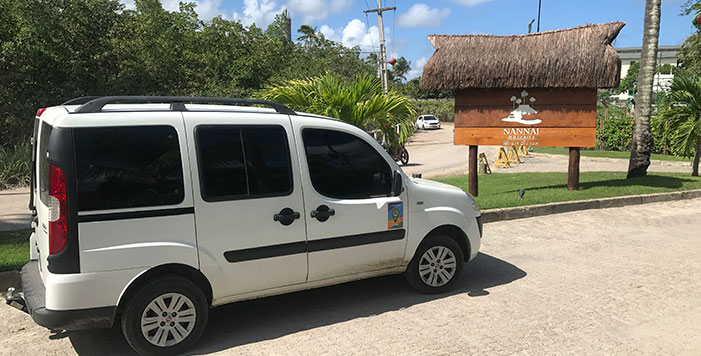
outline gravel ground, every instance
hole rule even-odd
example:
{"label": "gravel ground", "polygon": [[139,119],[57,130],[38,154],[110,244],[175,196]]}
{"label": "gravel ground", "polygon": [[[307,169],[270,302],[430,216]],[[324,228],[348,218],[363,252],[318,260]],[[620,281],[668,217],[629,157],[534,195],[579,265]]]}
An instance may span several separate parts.
{"label": "gravel ground", "polygon": [[7,231],[21,229],[30,227],[31,215],[29,212],[28,207],[29,195],[28,188],[21,188],[17,189],[0,191],[0,231]]}
{"label": "gravel ground", "polygon": [[[507,355],[698,355],[701,348],[701,305],[699,301],[701,286],[701,219],[701,199],[594,210],[486,224],[481,255],[468,265],[457,290],[449,294],[433,296],[418,295],[407,288],[398,276],[383,277],[315,290],[233,304],[213,310],[207,331],[194,354],[233,355],[448,355],[452,354]],[[32,323],[27,315],[9,307],[0,306],[0,355],[124,355],[130,352],[118,328],[72,333],[52,333]]]}
{"label": "gravel ground", "polygon": [[[440,130],[418,130],[407,146],[410,157],[409,164],[401,167],[409,174],[422,173],[424,178],[456,174],[466,174],[468,167],[468,146],[453,146],[453,123],[443,123]],[[534,154],[524,159],[522,164],[512,164],[511,168],[495,168],[494,164],[500,147],[494,146],[479,146],[479,153],[484,152],[494,173],[533,172],[567,172],[568,166],[568,156],[564,155]],[[615,171],[626,172],[628,167],[628,160],[587,157],[580,157],[580,171]],[[689,162],[653,161],[648,172],[692,172]]]}

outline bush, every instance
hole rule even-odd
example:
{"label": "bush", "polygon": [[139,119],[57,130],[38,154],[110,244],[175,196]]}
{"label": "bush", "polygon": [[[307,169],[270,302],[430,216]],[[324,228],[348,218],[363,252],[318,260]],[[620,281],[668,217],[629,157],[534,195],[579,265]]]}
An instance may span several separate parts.
{"label": "bush", "polygon": [[31,153],[31,145],[27,143],[20,144],[10,148],[0,147],[0,190],[29,185],[30,181]]}
{"label": "bush", "polygon": [[416,112],[417,117],[421,115],[433,115],[441,121],[450,122],[454,121],[454,100],[411,100],[411,104]]}
{"label": "bush", "polygon": [[633,122],[633,118],[629,117],[610,117],[606,120],[597,120],[597,147],[604,150],[610,150],[625,151],[630,149],[630,142],[632,138]]}

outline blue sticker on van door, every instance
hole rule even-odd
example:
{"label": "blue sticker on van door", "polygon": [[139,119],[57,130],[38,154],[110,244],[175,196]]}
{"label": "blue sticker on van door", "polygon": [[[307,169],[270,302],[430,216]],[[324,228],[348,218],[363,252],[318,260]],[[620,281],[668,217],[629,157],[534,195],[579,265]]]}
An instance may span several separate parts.
{"label": "blue sticker on van door", "polygon": [[402,201],[397,203],[388,203],[388,229],[398,229],[403,227],[403,205]]}

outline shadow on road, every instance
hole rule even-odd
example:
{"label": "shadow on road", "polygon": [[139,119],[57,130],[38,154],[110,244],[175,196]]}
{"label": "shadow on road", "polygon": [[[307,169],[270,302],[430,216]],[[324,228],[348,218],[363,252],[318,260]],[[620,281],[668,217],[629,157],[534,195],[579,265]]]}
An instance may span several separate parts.
{"label": "shadow on road", "polygon": [[[512,282],[526,276],[526,272],[507,262],[485,254],[479,254],[467,267],[462,276],[462,280],[454,291],[438,295],[421,295],[408,288],[400,276],[387,276],[300,292],[236,303],[216,308],[211,311],[207,329],[193,354],[204,354],[228,349],[233,347],[277,338],[302,331],[400,309],[453,295],[465,293],[473,297],[489,295],[487,289]],[[77,353],[81,355],[134,355],[122,335],[118,324],[111,329],[68,333],[70,340]]]}

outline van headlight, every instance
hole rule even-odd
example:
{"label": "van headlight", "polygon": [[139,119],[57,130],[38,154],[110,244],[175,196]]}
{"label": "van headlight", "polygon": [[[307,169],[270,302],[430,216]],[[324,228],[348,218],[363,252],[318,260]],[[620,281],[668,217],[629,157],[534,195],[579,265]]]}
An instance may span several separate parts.
{"label": "van headlight", "polygon": [[473,209],[474,209],[477,211],[479,211],[479,208],[477,203],[475,199],[471,195],[466,193],[466,195]]}

